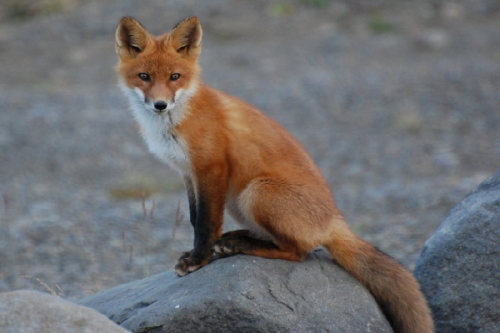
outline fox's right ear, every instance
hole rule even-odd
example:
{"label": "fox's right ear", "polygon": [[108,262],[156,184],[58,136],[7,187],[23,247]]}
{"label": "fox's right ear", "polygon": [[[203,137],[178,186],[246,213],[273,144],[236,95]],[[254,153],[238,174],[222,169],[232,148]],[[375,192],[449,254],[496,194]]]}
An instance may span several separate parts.
{"label": "fox's right ear", "polygon": [[137,21],[130,17],[123,17],[120,21],[116,30],[116,51],[120,58],[121,59],[134,58],[146,48],[148,41],[148,37],[149,35],[145,28]]}

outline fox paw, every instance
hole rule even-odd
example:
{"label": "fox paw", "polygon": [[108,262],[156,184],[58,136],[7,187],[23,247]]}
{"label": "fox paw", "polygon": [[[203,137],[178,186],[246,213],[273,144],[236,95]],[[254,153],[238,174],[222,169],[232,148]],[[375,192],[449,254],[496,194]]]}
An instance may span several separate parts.
{"label": "fox paw", "polygon": [[220,239],[220,240],[216,242],[214,249],[215,252],[221,256],[225,257],[228,256],[234,255],[241,252],[238,248],[236,242],[233,241],[235,240],[229,239]]}
{"label": "fox paw", "polygon": [[182,277],[192,272],[197,270],[203,266],[207,264],[208,260],[203,260],[198,258],[190,257],[191,252],[184,252],[178,260],[174,270],[176,276]]}

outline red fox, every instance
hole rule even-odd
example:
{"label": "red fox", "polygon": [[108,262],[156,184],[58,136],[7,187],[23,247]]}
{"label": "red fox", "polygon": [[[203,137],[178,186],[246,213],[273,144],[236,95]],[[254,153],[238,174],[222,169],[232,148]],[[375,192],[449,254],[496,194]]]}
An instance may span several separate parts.
{"label": "red fox", "polygon": [[[430,310],[415,278],[394,260],[354,234],[337,208],[328,185],[317,166],[299,142],[279,124],[248,103],[207,86],[200,80],[200,69],[197,61],[201,51],[202,29],[198,18],[190,17],[179,23],[171,32],[158,36],[150,35],[142,25],[130,17],[123,17],[116,30],[116,51],[119,57],[117,68],[121,89],[129,97],[134,116],[142,128],[142,134],[151,153],[180,171],[187,188],[191,223],[194,228],[194,248],[180,257],[175,267],[176,275],[183,276],[207,264],[215,252],[224,257],[240,253],[270,258],[303,261],[308,252],[318,247],[324,247],[339,264],[361,282],[373,295],[395,331],[399,333],[429,333],[434,331]],[[223,213],[225,208],[246,229],[222,233]]]}

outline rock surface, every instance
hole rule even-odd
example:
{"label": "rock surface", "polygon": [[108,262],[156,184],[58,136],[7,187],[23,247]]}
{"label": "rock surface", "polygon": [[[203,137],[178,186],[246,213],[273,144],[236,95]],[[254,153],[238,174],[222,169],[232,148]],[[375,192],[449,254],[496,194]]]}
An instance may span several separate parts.
{"label": "rock surface", "polygon": [[302,263],[266,259],[241,255],[214,261],[200,270],[182,278],[175,277],[171,271],[119,286],[82,299],[77,303],[96,309],[125,328],[135,332],[232,332],[393,332],[370,294],[352,277],[329,259],[325,252],[318,251],[309,255],[306,261]]}
{"label": "rock surface", "polygon": [[115,333],[126,333],[127,331],[117,325],[101,314],[92,309],[76,305],[61,298],[44,293],[34,291],[23,290],[10,292],[0,294],[0,332],[5,333],[90,333],[98,332]]}
{"label": "rock surface", "polygon": [[454,208],[432,237],[426,242],[422,253],[417,263],[415,274],[419,280],[431,306],[435,320],[437,332],[499,332],[500,323],[500,170],[492,177],[486,180]]}

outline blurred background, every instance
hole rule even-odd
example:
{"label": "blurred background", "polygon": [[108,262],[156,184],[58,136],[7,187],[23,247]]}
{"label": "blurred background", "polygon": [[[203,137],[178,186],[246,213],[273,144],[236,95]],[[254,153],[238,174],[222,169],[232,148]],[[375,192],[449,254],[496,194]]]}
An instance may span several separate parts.
{"label": "blurred background", "polygon": [[[118,87],[115,73],[114,30],[121,16],[135,16],[152,34],[163,34],[186,16],[198,15],[203,25],[202,77],[207,84],[250,102],[284,125],[304,144],[328,180],[338,204],[355,232],[412,269],[425,240],[432,234],[457,202],[500,167],[500,0],[416,0],[412,1],[316,0],[215,0],[211,1],[191,0],[3,0],[0,4],[0,266],[0,292],[23,288],[49,291],[67,298],[76,298],[172,268],[178,254],[192,247],[192,230],[188,221],[187,198],[179,175],[149,155]],[[235,228],[228,217],[227,229]]]}

